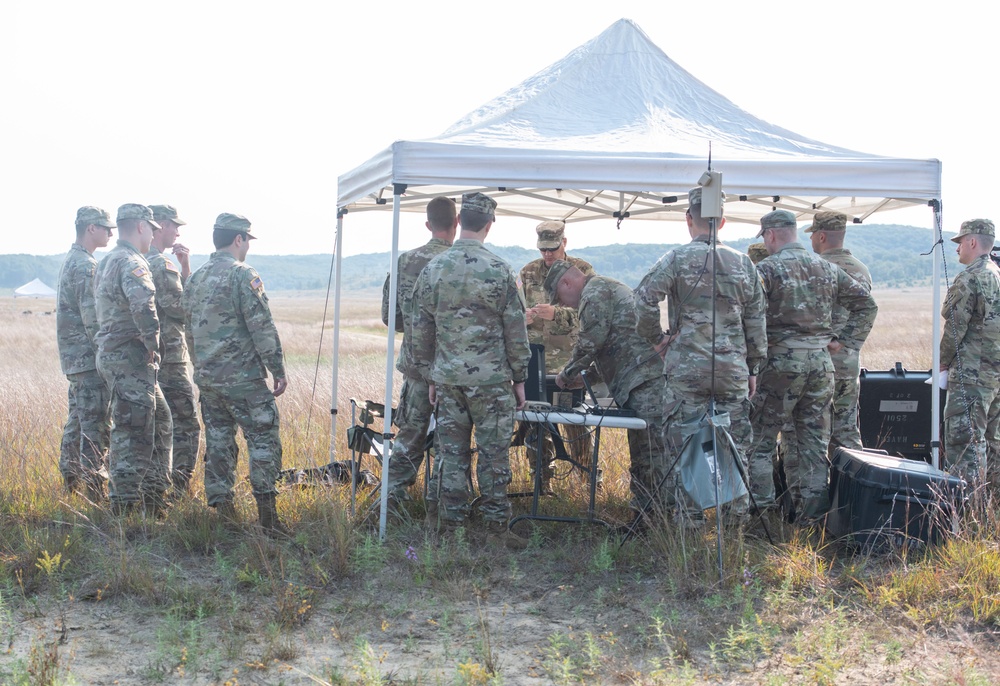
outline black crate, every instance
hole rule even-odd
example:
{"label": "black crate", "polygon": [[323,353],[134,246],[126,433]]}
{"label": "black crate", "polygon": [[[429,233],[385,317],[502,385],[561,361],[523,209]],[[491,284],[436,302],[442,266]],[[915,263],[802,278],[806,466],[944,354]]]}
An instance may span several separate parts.
{"label": "black crate", "polygon": [[[930,377],[930,371],[912,371],[904,369],[898,361],[893,369],[886,371],[860,370],[859,425],[863,445],[867,448],[884,450],[890,454],[929,462],[931,454],[931,411],[932,389],[927,381]],[[941,407],[943,412],[946,392],[941,390]]]}
{"label": "black crate", "polygon": [[831,507],[826,526],[832,534],[870,548],[903,538],[931,543],[939,541],[948,530],[964,499],[964,482],[923,462],[872,452],[839,448],[834,457],[830,475],[830,491]]}

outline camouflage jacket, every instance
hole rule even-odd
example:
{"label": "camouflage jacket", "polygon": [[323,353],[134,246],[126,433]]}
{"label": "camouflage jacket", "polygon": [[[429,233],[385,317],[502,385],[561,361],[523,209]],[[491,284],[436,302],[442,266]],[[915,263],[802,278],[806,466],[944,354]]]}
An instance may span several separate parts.
{"label": "camouflage jacket", "polygon": [[[395,330],[404,334],[402,346],[396,366],[397,370],[406,376],[416,378],[412,370],[413,362],[408,358],[409,348],[406,343],[411,331],[412,301],[413,289],[419,274],[429,261],[449,248],[449,244],[439,238],[433,238],[423,246],[399,255],[397,262],[397,290],[395,323]],[[389,275],[387,275],[383,288],[382,303],[382,322],[388,326],[389,314]]]}
{"label": "camouflage jacket", "polygon": [[647,381],[662,376],[662,365],[658,355],[651,345],[637,334],[633,291],[623,283],[608,277],[592,276],[587,281],[582,291],[578,310],[580,323],[579,334],[569,362],[562,373],[565,379],[573,383],[582,371],[586,371],[591,364],[595,365],[600,376],[608,385],[614,398],[620,407],[628,400],[630,391]]}
{"label": "camouflage jacket", "polygon": [[1000,270],[986,254],[977,258],[956,276],[948,292],[942,311],[945,321],[940,346],[940,363],[950,368],[951,379],[975,386],[993,387],[1000,383]]}
{"label": "camouflage jacket", "polygon": [[[569,359],[576,341],[579,319],[577,310],[569,307],[556,306],[554,319],[550,320],[536,319],[527,327],[530,343],[545,345],[546,372],[550,374],[560,371]],[[549,269],[540,257],[521,268],[520,277],[526,307],[530,308],[541,303],[550,303],[543,285]],[[566,255],[564,259],[588,276],[595,275],[593,268],[587,261]]]}
{"label": "camouflage jacket", "polygon": [[[856,281],[862,284],[870,292],[872,288],[872,279],[868,268],[847,249],[842,247],[822,252],[821,257],[837,265]],[[832,319],[832,326],[835,331],[841,330],[849,317],[848,309],[838,303],[834,307]]]}
{"label": "camouflage jacket", "polygon": [[162,363],[186,363],[189,359],[184,327],[183,288],[181,277],[178,269],[170,259],[154,246],[146,255],[156,290],[156,304],[160,327],[160,354]]}
{"label": "camouflage jacket", "polygon": [[[797,241],[784,246],[776,253],[761,261],[757,266],[767,299],[767,334],[769,346],[780,346],[791,349],[824,349],[832,340],[837,339],[849,349],[859,350],[875,322],[878,308],[868,289],[831,262],[810,253]],[[843,306],[850,315],[838,330],[833,327],[833,310],[835,305]]]}
{"label": "camouflage jacket", "polygon": [[408,341],[412,348],[409,354],[418,377],[429,383],[447,385],[470,386],[526,381],[530,352],[525,322],[525,309],[512,268],[475,239],[458,239],[451,248],[429,262],[419,275],[413,294],[412,333]]}
{"label": "camouflage jacket", "polygon": [[116,350],[137,341],[149,352],[159,352],[159,323],[155,303],[155,287],[152,280],[148,263],[143,255],[129,242],[119,238],[116,246],[99,264],[95,273],[94,286],[97,316],[100,327],[96,338],[99,354]]}
{"label": "camouflage jacket", "polygon": [[61,367],[64,374],[68,375],[96,369],[96,347],[95,340],[98,328],[93,282],[98,261],[80,244],[73,244],[61,268],[57,288],[56,328]]}
{"label": "camouflage jacket", "polygon": [[713,287],[711,248],[707,236],[699,236],[687,244],[676,248],[665,254],[642,280],[635,292],[638,334],[649,344],[656,344],[661,338],[660,302],[667,299],[669,331],[674,338],[664,355],[664,372],[670,382],[691,392],[710,393],[713,348],[712,327],[713,288],[717,288],[715,339],[714,343],[716,392],[743,398],[748,391],[747,375],[759,373],[767,357],[767,339],[764,293],[753,264],[748,256],[720,243],[717,250],[716,279]]}
{"label": "camouflage jacket", "polygon": [[253,268],[224,251],[215,251],[209,261],[190,276],[185,286],[183,302],[188,333],[193,345],[190,351],[197,383],[217,386],[266,378],[268,370],[276,378],[285,378],[282,347],[269,307],[262,280]]}

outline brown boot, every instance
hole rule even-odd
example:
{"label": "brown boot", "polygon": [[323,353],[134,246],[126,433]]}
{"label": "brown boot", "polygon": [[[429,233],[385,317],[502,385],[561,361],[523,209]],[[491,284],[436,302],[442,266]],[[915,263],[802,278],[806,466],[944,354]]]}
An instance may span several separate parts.
{"label": "brown boot", "polygon": [[260,525],[268,534],[278,534],[290,537],[292,532],[280,521],[276,508],[276,495],[273,493],[261,495],[254,495],[257,501],[259,520]]}
{"label": "brown boot", "polygon": [[519,536],[509,529],[507,522],[495,521],[487,521],[485,526],[486,530],[486,542],[495,542],[511,550],[525,550],[528,546],[528,540]]}
{"label": "brown boot", "polygon": [[238,524],[240,521],[239,517],[232,500],[227,499],[210,507],[214,508],[217,514],[225,523]]}

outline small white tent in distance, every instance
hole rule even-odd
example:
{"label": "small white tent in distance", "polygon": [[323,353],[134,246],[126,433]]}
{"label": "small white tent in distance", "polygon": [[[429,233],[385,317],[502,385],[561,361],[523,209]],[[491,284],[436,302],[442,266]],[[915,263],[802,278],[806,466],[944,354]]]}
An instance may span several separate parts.
{"label": "small white tent in distance", "polygon": [[19,287],[14,290],[14,297],[45,298],[54,298],[57,294],[55,290],[50,287],[38,278],[36,278],[31,281]]}
{"label": "small white tent in distance", "polygon": [[[481,191],[498,200],[497,215],[575,221],[632,219],[684,221],[688,192],[704,172],[710,144],[714,169],[723,173],[727,221],[754,224],[771,209],[788,209],[805,222],[820,210],[839,210],[859,224],[876,212],[917,205],[930,205],[941,228],[941,162],[935,159],[899,159],[858,152],[812,140],[754,117],[691,75],[672,60],[631,20],[622,19],[560,60],[457,122],[439,137],[420,141],[398,141],[338,179],[332,412],[335,436],[337,412],[341,249],[345,216],[356,212],[393,210],[393,234],[390,261],[390,300],[395,301],[400,211],[421,212],[432,197],[442,194],[458,199],[463,193]],[[385,426],[390,427],[393,380],[395,308],[389,307]],[[934,311],[940,310],[938,259],[935,263]],[[627,222],[622,227],[658,229],[658,222]],[[935,344],[932,372],[936,379],[939,355]],[[939,339],[939,320],[935,318],[934,341]],[[937,398],[934,394],[932,416],[938,417]],[[937,421],[932,425],[933,441],[937,441]]]}

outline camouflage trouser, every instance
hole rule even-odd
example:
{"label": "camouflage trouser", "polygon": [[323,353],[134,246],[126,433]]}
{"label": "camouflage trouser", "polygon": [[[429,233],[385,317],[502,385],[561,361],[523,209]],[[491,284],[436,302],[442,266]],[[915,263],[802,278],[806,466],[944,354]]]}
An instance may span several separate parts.
{"label": "camouflage trouser", "polygon": [[169,363],[161,365],[158,381],[171,413],[173,424],[173,434],[172,469],[176,479],[178,475],[185,481],[189,480],[194,469],[198,454],[201,432],[194,392],[193,383],[186,363]]}
{"label": "camouflage trouser", "polygon": [[461,521],[469,514],[469,476],[471,468],[471,441],[474,426],[477,449],[476,473],[481,499],[480,511],[484,520],[507,522],[512,508],[505,492],[512,478],[509,462],[510,438],[513,430],[515,402],[511,383],[481,386],[437,386],[437,426],[435,432],[435,462],[429,499],[438,501],[438,513],[441,520]]}
{"label": "camouflage trouser", "polygon": [[385,482],[390,498],[399,501],[409,500],[407,488],[415,483],[420,468],[424,458],[424,450],[433,409],[428,398],[428,385],[421,380],[406,378],[400,392],[400,400],[392,419],[399,428],[394,441]]}
{"label": "camouflage trouser", "polygon": [[650,504],[657,485],[656,475],[664,473],[665,454],[662,427],[664,385],[662,376],[646,381],[630,391],[628,399],[624,402],[623,407],[634,411],[637,417],[645,421],[648,428],[640,430],[629,429],[627,433],[630,457],[630,489],[632,496],[629,506],[634,510],[639,511],[647,508]]}
{"label": "camouflage trouser", "polygon": [[984,387],[958,383],[954,377],[950,379],[944,415],[944,426],[945,462],[950,472],[970,481],[984,481],[989,478],[989,466],[996,465],[1000,455],[1000,387]]}
{"label": "camouflage trouser", "polygon": [[830,424],[834,382],[832,361],[827,350],[793,350],[772,348],[765,368],[758,378],[756,394],[752,400],[751,420],[754,440],[749,456],[749,467],[752,492],[758,507],[773,505],[775,497],[773,474],[777,435],[786,422],[792,424],[793,431],[783,435],[783,453],[784,469],[795,512],[808,518],[823,516],[829,508],[829,463],[827,454],[830,438]]}
{"label": "camouflage trouser", "polygon": [[279,414],[275,399],[265,379],[257,379],[223,386],[199,385],[201,413],[205,426],[206,451],[205,456],[205,494],[209,506],[217,506],[232,499],[239,451],[236,439],[237,427],[242,431],[249,452],[249,475],[254,496],[276,494],[275,483],[282,466],[282,448],[279,432]]}
{"label": "camouflage trouser", "polygon": [[126,348],[98,355],[98,367],[110,390],[111,396],[111,412],[114,424],[111,430],[109,455],[110,471],[109,497],[112,503],[125,504],[161,496],[169,486],[172,422],[170,412],[157,381],[157,370],[147,360],[145,348],[137,344]]}
{"label": "camouflage trouser", "polygon": [[[663,429],[666,457],[663,468],[670,471],[664,480],[662,473],[657,475],[658,480],[663,480],[662,499],[669,507],[678,502],[687,515],[697,517],[701,516],[688,501],[679,482],[680,464],[679,457],[684,448],[684,437],[680,431],[681,425],[706,417],[709,407],[709,397],[699,392],[689,392],[671,385],[669,380],[663,395]],[[738,450],[738,456],[744,474],[748,475],[747,455],[752,445],[753,433],[749,417],[751,404],[749,399],[732,396],[716,397],[715,414],[729,413],[730,417],[729,433]],[[745,514],[748,508],[748,496],[744,496],[722,507],[725,512],[736,515]],[[731,448],[725,451],[717,450],[718,455],[728,455],[732,457]]]}
{"label": "camouflage trouser", "polygon": [[68,417],[65,425],[61,444],[59,465],[65,484],[71,486],[78,481],[98,485],[107,479],[106,461],[111,429],[110,408],[110,393],[103,379],[96,369],[68,375],[69,384],[68,395]]}
{"label": "camouflage trouser", "polygon": [[860,368],[859,351],[845,350],[831,356],[834,366],[835,387],[832,408],[831,436],[828,456],[832,459],[838,447],[860,450],[863,448],[858,420],[860,384],[859,380]]}

